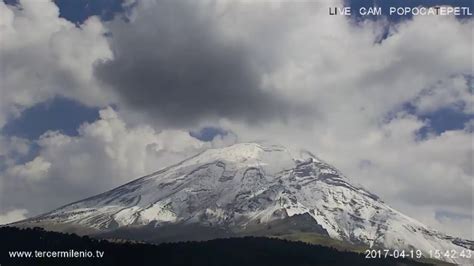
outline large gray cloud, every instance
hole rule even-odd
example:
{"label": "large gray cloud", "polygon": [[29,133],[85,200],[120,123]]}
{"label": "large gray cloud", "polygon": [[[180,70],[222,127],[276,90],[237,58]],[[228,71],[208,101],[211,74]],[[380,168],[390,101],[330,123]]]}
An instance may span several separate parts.
{"label": "large gray cloud", "polygon": [[262,62],[258,62],[252,47],[241,42],[226,38],[219,28],[218,16],[213,10],[213,6],[184,1],[142,1],[136,9],[129,22],[118,20],[111,23],[111,43],[115,58],[104,62],[96,66],[96,76],[107,85],[111,87],[120,95],[122,102],[136,110],[143,111],[159,120],[175,125],[189,124],[198,121],[202,118],[221,118],[242,119],[248,122],[253,122],[272,117],[285,116],[292,108],[289,103],[261,86]]}

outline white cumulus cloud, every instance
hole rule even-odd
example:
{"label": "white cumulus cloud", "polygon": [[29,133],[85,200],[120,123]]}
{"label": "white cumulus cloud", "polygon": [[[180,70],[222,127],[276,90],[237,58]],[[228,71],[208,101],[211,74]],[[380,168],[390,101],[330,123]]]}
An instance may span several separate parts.
{"label": "white cumulus cloud", "polygon": [[11,223],[17,221],[24,219],[25,219],[28,212],[26,209],[18,209],[10,211],[9,211],[5,213],[0,213],[0,225],[5,224]]}
{"label": "white cumulus cloud", "polygon": [[2,68],[0,79],[0,127],[4,125],[8,118],[16,117],[25,109],[55,96],[69,97],[88,105],[104,104],[109,102],[108,96],[97,86],[93,73],[93,66],[96,61],[111,58],[111,51],[104,35],[106,31],[101,21],[95,17],[91,17],[81,25],[76,25],[59,16],[59,10],[53,1],[43,0],[21,0],[18,7],[0,2],[0,34],[2,38],[0,48],[0,64]]}

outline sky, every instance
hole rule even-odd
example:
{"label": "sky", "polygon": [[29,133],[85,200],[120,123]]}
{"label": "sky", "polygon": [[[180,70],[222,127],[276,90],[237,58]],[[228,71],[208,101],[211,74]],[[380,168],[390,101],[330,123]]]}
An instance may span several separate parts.
{"label": "sky", "polygon": [[[355,8],[375,2],[385,8],[395,1],[344,1],[328,0],[289,2],[209,1],[107,0],[8,1],[0,2],[0,67],[0,224],[39,214],[69,203],[104,191],[183,159],[207,148],[220,147],[243,141],[265,140],[308,149],[381,198],[390,205],[434,228],[453,235],[473,239],[473,131],[474,127],[473,70],[473,21],[471,17],[435,16],[348,17],[328,15],[328,7],[349,5]],[[397,5],[472,5],[471,1],[455,0],[437,1],[396,1]]]}

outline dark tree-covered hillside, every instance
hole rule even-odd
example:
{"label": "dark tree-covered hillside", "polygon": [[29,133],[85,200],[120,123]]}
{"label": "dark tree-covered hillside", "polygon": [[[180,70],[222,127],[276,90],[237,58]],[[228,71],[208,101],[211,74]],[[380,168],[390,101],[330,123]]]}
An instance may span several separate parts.
{"label": "dark tree-covered hillside", "polygon": [[[271,266],[285,265],[289,266],[332,265],[420,265],[414,261],[389,259],[383,260],[371,260],[365,259],[363,254],[337,251],[336,249],[297,242],[257,237],[251,237],[213,240],[202,242],[186,242],[155,245],[135,243],[116,243],[68,234],[45,231],[39,228],[31,229],[21,229],[10,227],[2,227],[0,231],[1,246],[0,251],[0,265],[4,266],[9,265],[131,265],[135,266],[144,265],[197,265],[242,266],[246,265]],[[20,251],[31,251],[31,256],[35,256],[35,252],[50,251],[63,251],[72,252],[69,250],[80,251],[89,251],[95,258],[10,258],[11,252]],[[97,251],[104,252],[103,258],[97,258]]]}

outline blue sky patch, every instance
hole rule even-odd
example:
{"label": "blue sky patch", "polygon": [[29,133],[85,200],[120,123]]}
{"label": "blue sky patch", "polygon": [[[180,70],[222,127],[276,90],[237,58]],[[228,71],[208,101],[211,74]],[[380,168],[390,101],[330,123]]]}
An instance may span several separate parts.
{"label": "blue sky patch", "polygon": [[426,138],[430,134],[440,135],[444,132],[452,130],[460,130],[465,128],[467,122],[474,118],[474,115],[465,113],[460,110],[453,108],[448,107],[442,108],[433,112],[424,114],[417,114],[415,106],[411,103],[406,103],[387,114],[383,120],[383,124],[388,123],[392,120],[397,118],[397,113],[404,112],[415,116],[419,119],[423,121],[427,121],[427,125],[421,128],[416,134],[417,139],[422,140]]}
{"label": "blue sky patch", "polygon": [[10,120],[2,129],[2,134],[9,136],[16,136],[26,138],[31,140],[36,139],[48,130],[58,130],[68,135],[73,136],[77,136],[77,129],[83,122],[92,122],[98,119],[99,115],[98,113],[99,109],[87,107],[75,101],[63,98],[54,98],[52,100],[38,104],[22,112],[21,116],[16,119]]}
{"label": "blue sky patch", "polygon": [[422,128],[417,132],[417,136],[420,140],[426,138],[429,133],[434,133],[438,135],[446,131],[453,130],[459,130],[464,128],[466,123],[470,120],[474,119],[474,115],[464,113],[460,111],[449,108],[444,108],[434,112],[418,116],[422,120],[429,120],[429,125]]}
{"label": "blue sky patch", "polygon": [[191,131],[189,134],[193,137],[198,139],[202,141],[211,141],[215,138],[214,137],[218,135],[223,136],[227,135],[229,133],[225,130],[217,127],[204,127],[197,131]]}
{"label": "blue sky patch", "polygon": [[4,4],[5,3],[9,5],[17,5],[18,4],[18,0],[4,0]]}
{"label": "blue sky patch", "polygon": [[[115,14],[125,12],[122,4],[124,0],[54,0],[55,4],[59,7],[60,12],[60,16],[74,23],[78,24],[82,24],[88,17],[93,16],[98,16],[104,21],[112,20]],[[2,0],[7,4],[12,5],[17,5],[19,0]]]}
{"label": "blue sky patch", "polygon": [[96,15],[100,17],[103,21],[107,21],[112,19],[116,13],[120,13],[124,11],[122,6],[123,0],[77,0],[72,1],[70,0],[55,0],[56,5],[60,8],[60,16],[74,23],[79,24],[83,23],[88,17]]}

